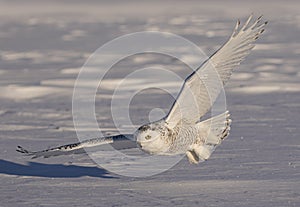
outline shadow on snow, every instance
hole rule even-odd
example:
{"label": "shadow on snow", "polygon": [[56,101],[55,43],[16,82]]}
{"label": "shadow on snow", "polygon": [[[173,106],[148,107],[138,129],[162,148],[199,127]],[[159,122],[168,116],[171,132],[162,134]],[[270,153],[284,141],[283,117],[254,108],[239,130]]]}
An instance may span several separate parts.
{"label": "shadow on snow", "polygon": [[28,176],[38,177],[59,178],[70,178],[86,176],[94,177],[107,178],[117,178],[110,175],[110,173],[104,169],[96,167],[79,166],[75,165],[52,164],[48,164],[33,162],[28,162],[28,165],[25,165],[4,160],[0,160],[0,173],[9,175]]}

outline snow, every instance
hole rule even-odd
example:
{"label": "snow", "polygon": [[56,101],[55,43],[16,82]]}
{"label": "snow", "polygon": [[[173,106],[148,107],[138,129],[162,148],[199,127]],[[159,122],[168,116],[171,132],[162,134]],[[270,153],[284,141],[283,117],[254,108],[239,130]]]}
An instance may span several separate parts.
{"label": "snow", "polygon": [[[64,1],[54,1],[49,3],[31,0],[22,5],[19,1],[0,1],[0,131],[0,178],[1,182],[0,193],[1,206],[7,207],[26,206],[222,206],[254,207],[300,206],[300,158],[299,125],[300,121],[299,40],[299,1],[257,1],[246,2],[232,0],[213,2],[186,1],[162,2],[158,1],[144,2],[130,1],[98,2],[91,0],[84,3]],[[247,60],[237,69],[226,87],[227,106],[233,119],[231,134],[227,140],[217,149],[209,160],[198,165],[190,165],[186,158],[164,173],[145,178],[134,178],[119,176],[96,165],[88,155],[78,155],[32,160],[19,154],[15,150],[17,145],[36,150],[61,144],[77,142],[72,116],[72,101],[73,85],[79,71],[89,55],[99,47],[114,38],[128,33],[152,29],[171,32],[183,36],[198,45],[208,54],[213,53],[230,35],[236,20],[240,18],[244,21],[251,12],[256,16],[264,14],[269,23],[264,34]],[[115,85],[133,68],[140,66],[155,66],[161,62],[183,77],[190,72],[183,63],[167,57],[154,55],[138,55],[118,63],[107,76],[96,96],[96,114],[99,125],[106,135],[116,133],[110,112],[110,94]],[[145,122],[153,109],[162,114],[167,112],[173,100],[160,90],[151,90],[134,97],[130,110],[133,124],[138,125]],[[127,83],[129,88],[135,88],[143,80],[133,79]],[[180,86],[170,81],[167,86],[174,89]],[[195,62],[194,57],[185,57]],[[93,130],[88,127],[84,130]]]}

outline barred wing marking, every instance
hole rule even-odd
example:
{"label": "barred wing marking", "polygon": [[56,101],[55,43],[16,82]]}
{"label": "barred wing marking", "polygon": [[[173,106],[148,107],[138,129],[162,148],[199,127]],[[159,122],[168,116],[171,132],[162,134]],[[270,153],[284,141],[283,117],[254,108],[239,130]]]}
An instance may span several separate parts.
{"label": "barred wing marking", "polygon": [[87,148],[94,147],[107,144],[111,144],[115,149],[119,150],[123,149],[136,148],[136,142],[132,140],[133,135],[115,135],[117,136],[113,136],[101,138],[97,138],[88,140],[81,142],[70,144],[60,146],[52,148],[39,151],[31,151],[27,150],[20,146],[17,146],[17,147],[16,151],[28,156],[32,156],[32,159],[40,157],[49,158],[47,157],[56,156],[74,154],[78,154],[85,153],[84,147],[85,148]]}

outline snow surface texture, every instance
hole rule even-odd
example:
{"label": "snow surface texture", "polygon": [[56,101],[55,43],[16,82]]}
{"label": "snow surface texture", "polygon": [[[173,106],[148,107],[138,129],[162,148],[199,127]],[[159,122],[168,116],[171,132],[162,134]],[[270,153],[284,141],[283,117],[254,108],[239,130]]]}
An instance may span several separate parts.
{"label": "snow surface texture", "polygon": [[[102,4],[91,1],[84,4],[61,1],[49,3],[30,0],[24,5],[17,1],[0,1],[1,20],[0,25],[0,151],[1,206],[185,206],[300,206],[300,164],[299,143],[300,71],[299,66],[300,44],[299,40],[300,20],[300,4],[295,1],[282,1],[241,3],[233,1],[212,3],[199,3],[199,1],[165,2],[138,3],[134,1],[120,1],[117,5],[106,1]],[[87,155],[77,155],[47,159],[29,160],[14,151],[17,145],[36,150],[56,144],[72,143],[77,141],[72,119],[72,93],[74,81],[81,67],[92,52],[106,42],[124,34],[145,30],[166,31],[181,35],[197,44],[209,54],[213,53],[230,35],[237,18],[247,18],[252,11],[257,15],[263,14],[270,21],[265,33],[249,57],[234,73],[226,88],[228,108],[232,115],[233,123],[230,137],[223,143],[208,161],[196,166],[190,165],[185,159],[168,171],[150,178],[138,179],[121,177],[96,166]],[[166,63],[175,71],[184,77],[190,72],[183,64],[170,58],[156,55],[138,55],[120,62],[113,69],[96,98],[96,111],[99,124],[106,134],[115,133],[115,128],[111,120],[109,108],[111,86],[124,76],[129,70],[137,64],[148,66],[162,62]],[[169,97],[162,100],[166,95],[160,91],[152,90],[138,96],[132,102],[131,114],[133,122],[138,125],[147,121],[145,115],[154,108],[162,108],[168,110],[173,100]],[[137,81],[132,85],[141,83]]]}

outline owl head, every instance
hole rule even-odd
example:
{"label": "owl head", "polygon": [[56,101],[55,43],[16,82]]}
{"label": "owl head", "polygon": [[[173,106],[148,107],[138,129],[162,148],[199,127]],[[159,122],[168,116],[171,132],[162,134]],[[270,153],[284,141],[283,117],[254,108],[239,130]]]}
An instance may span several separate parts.
{"label": "owl head", "polygon": [[152,123],[144,125],[138,128],[136,132],[135,131],[135,136],[137,143],[138,147],[142,150],[150,154],[162,154],[168,149],[168,145],[167,144],[162,137],[163,129],[160,124],[160,123],[155,122],[157,123]]}

